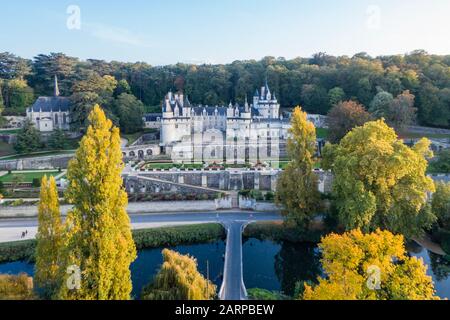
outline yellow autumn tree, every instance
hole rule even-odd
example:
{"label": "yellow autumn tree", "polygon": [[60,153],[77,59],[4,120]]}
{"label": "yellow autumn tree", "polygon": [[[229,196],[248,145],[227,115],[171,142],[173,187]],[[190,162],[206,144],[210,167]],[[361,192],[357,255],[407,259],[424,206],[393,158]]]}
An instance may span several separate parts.
{"label": "yellow autumn tree", "polygon": [[164,261],[160,270],[151,284],[144,289],[141,298],[145,300],[212,300],[216,295],[216,286],[211,282],[203,277],[197,270],[197,263],[195,259],[189,256],[180,254],[170,250],[166,249],[162,252]]}
{"label": "yellow autumn tree", "polygon": [[327,144],[323,151],[324,160],[322,164],[325,169],[331,169],[334,175],[333,192],[340,222],[349,230],[360,228],[366,232],[373,231],[378,228],[387,229],[396,233],[401,233],[408,237],[420,235],[424,230],[432,225],[436,220],[427,201],[427,194],[435,190],[433,182],[426,174],[428,164],[426,158],[433,155],[429,148],[431,142],[427,139],[421,139],[412,149],[399,140],[394,130],[388,126],[383,120],[366,122],[363,126],[355,128],[349,133],[336,145]]}
{"label": "yellow autumn tree", "polygon": [[282,173],[278,181],[276,196],[277,203],[281,204],[283,208],[282,214],[287,218],[287,222],[294,224],[300,227],[306,227],[313,215],[317,213],[319,207],[320,199],[318,188],[317,178],[313,172],[314,162],[314,157],[316,149],[316,130],[313,124],[307,120],[307,115],[300,107],[296,107],[293,113],[291,121],[290,136],[288,140],[287,149],[291,161]]}
{"label": "yellow autumn tree", "polygon": [[438,299],[435,295],[434,285],[431,277],[426,274],[426,267],[421,259],[408,256],[404,246],[404,237],[400,235],[395,235],[388,231],[378,230],[369,234],[364,234],[359,230],[353,230],[342,235],[331,234],[323,238],[319,246],[322,251],[322,266],[327,278],[319,278],[316,286],[305,285],[305,290],[302,298],[306,300],[423,300]]}
{"label": "yellow autumn tree", "polygon": [[63,231],[60,212],[57,187],[54,177],[47,178],[45,175],[41,181],[40,198],[38,209],[38,231],[36,237],[37,242],[36,249],[35,280],[37,287],[41,288],[45,298],[51,298],[58,286],[59,271],[60,265],[60,259],[59,255],[61,251],[63,239]]}
{"label": "yellow autumn tree", "polygon": [[65,268],[69,270],[79,269],[81,273],[81,285],[73,287],[66,285],[73,274],[63,272],[63,279],[59,299],[106,300],[129,300],[132,287],[130,269],[130,264],[136,259],[136,249],[132,237],[129,217],[126,211],[128,201],[121,176],[123,168],[119,129],[113,126],[111,121],[107,119],[102,109],[97,105],[90,114],[88,119],[90,124],[86,133],[82,140],[74,158],[69,164],[67,176],[69,183],[65,198],[74,206],[67,216],[67,242],[64,252]]}

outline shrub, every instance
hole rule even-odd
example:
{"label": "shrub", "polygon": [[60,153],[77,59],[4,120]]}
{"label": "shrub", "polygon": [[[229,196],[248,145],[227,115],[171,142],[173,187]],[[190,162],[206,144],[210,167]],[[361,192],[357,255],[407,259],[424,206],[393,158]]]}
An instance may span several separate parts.
{"label": "shrub", "polygon": [[189,244],[205,242],[210,242],[225,238],[225,231],[221,225],[217,224],[205,224],[201,225],[193,225],[185,226],[167,227],[151,229],[139,230],[133,231],[133,236],[137,249],[154,248],[165,246],[176,246],[182,244]]}
{"label": "shrub", "polygon": [[273,192],[268,192],[267,194],[266,192],[265,199],[267,201],[274,201],[275,196]]}
{"label": "shrub", "polygon": [[17,276],[9,275],[0,275],[0,300],[30,300],[35,299],[33,292],[33,285],[32,278],[27,276],[26,274],[21,274]]}
{"label": "shrub", "polygon": [[320,241],[323,232],[319,231],[308,230],[300,232],[298,228],[284,225],[286,224],[276,222],[257,222],[259,223],[254,223],[247,226],[243,234],[244,238],[255,238],[261,240],[281,241],[298,242],[313,242],[315,243]]}
{"label": "shrub", "polygon": [[[212,242],[221,239],[225,239],[225,231],[220,224],[201,224],[199,225],[193,225],[137,230],[133,230],[133,236],[137,249],[154,248],[173,246],[184,244],[188,244]],[[36,240],[21,241],[5,243],[0,243],[0,263],[19,261],[35,262],[35,256]]]}
{"label": "shrub", "polygon": [[39,178],[33,178],[32,182],[32,186],[38,188],[36,187],[40,187],[41,181]]}
{"label": "shrub", "polygon": [[271,291],[264,289],[256,288],[252,288],[254,289],[248,289],[248,291],[247,292],[250,300],[291,300],[292,298],[288,296],[284,295],[279,292]]}
{"label": "shrub", "polygon": [[36,240],[27,240],[23,241],[4,243],[0,243],[0,263],[10,262],[17,261],[23,261],[34,262],[34,256],[36,244]]}

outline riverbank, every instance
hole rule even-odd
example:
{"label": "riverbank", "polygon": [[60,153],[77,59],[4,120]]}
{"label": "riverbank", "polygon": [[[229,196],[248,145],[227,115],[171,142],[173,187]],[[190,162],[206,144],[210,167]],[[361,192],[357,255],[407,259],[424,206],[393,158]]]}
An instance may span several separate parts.
{"label": "riverbank", "polygon": [[[209,224],[204,224],[156,228],[137,230],[132,231],[136,247],[138,250],[162,247],[169,247],[181,245],[189,245],[194,244],[207,243],[225,239],[226,234],[224,228],[219,224],[211,223]],[[14,242],[0,243],[0,263],[5,263],[19,261],[34,262],[35,256],[36,240],[27,240],[23,241],[18,241]]]}

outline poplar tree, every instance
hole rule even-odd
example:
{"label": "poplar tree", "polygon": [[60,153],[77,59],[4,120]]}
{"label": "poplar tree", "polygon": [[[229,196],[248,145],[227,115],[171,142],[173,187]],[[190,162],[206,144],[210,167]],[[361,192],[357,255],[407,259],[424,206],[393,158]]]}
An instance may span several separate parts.
{"label": "poplar tree", "polygon": [[129,217],[126,210],[128,200],[123,185],[121,174],[123,167],[119,129],[113,126],[111,121],[107,119],[102,109],[96,104],[88,119],[90,123],[86,134],[81,141],[74,159],[70,162],[67,175],[69,183],[65,198],[74,206],[67,216],[67,243],[64,254],[66,270],[73,270],[74,266],[81,271],[81,278],[80,285],[74,289],[67,285],[72,275],[64,273],[60,294],[60,299],[103,300],[128,300],[132,289],[130,265],[136,259],[136,249],[132,237]]}
{"label": "poplar tree", "polygon": [[216,286],[211,282],[203,277],[197,270],[197,263],[195,259],[187,255],[183,255],[165,248],[162,252],[164,261],[160,270],[151,284],[143,289],[142,300],[212,300],[216,295]]}
{"label": "poplar tree", "polygon": [[282,214],[287,218],[287,222],[295,225],[299,227],[307,227],[313,215],[317,213],[320,201],[317,178],[313,172],[314,160],[314,156],[316,148],[316,130],[313,124],[307,120],[307,115],[300,107],[296,107],[293,113],[291,123],[290,136],[288,140],[287,149],[291,161],[287,166],[279,178],[278,183],[276,197],[277,202],[283,206]]}
{"label": "poplar tree", "polygon": [[57,288],[60,262],[59,255],[62,244],[62,235],[63,231],[58,198],[58,193],[54,177],[47,178],[45,175],[41,181],[40,200],[38,207],[38,232],[36,237],[37,241],[36,252],[35,277],[35,281],[38,287],[42,289],[44,298],[51,298]]}

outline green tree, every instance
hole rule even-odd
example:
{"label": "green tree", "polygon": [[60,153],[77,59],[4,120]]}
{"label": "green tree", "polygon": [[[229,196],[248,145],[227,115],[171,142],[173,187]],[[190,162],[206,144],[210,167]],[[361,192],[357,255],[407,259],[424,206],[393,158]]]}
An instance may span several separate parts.
{"label": "green tree", "polygon": [[314,156],[316,148],[316,130],[313,124],[307,120],[307,114],[298,106],[294,111],[292,116],[290,133],[291,137],[289,138],[287,148],[291,161],[282,173],[278,181],[276,196],[276,201],[283,206],[283,214],[287,219],[288,223],[294,224],[300,227],[307,227],[310,221],[312,216],[316,214],[319,207],[320,197],[318,186],[317,178],[313,171],[314,161]]}
{"label": "green tree", "polygon": [[41,54],[35,57],[33,63],[33,72],[30,78],[30,82],[39,94],[47,96],[53,95],[54,87],[54,77],[57,76],[60,91],[62,96],[69,96],[76,74],[76,67],[79,62],[77,58],[70,57],[62,53],[51,53],[47,55]]}
{"label": "green tree", "polygon": [[124,93],[129,94],[131,94],[131,88],[128,82],[124,79],[118,81],[117,86],[114,93],[114,96],[117,97]]}
{"label": "green tree", "polygon": [[430,162],[430,166],[429,171],[435,173],[450,173],[450,150],[448,149],[444,149],[438,153],[437,157]]}
{"label": "green tree", "polygon": [[348,229],[361,228],[365,231],[372,231],[378,228],[387,229],[396,233],[401,233],[407,236],[419,235],[435,221],[435,217],[432,213],[427,202],[427,193],[435,191],[432,179],[426,176],[427,162],[426,157],[430,157],[432,153],[429,149],[430,141],[423,139],[411,148],[398,139],[394,130],[386,125],[382,120],[367,123],[363,126],[354,129],[344,137],[338,145],[326,145],[323,152],[324,160],[322,164],[325,169],[331,169],[334,174],[333,191],[340,221]]}
{"label": "green tree", "polygon": [[377,118],[385,118],[385,119],[389,117],[390,108],[392,103],[394,99],[393,95],[391,93],[384,91],[380,91],[373,99],[370,105],[369,111]]}
{"label": "green tree", "polygon": [[203,277],[197,270],[197,263],[195,259],[189,256],[185,256],[165,248],[162,252],[163,258],[163,263],[160,270],[152,283],[143,289],[142,296],[142,300],[212,300],[216,295],[216,286],[211,282]]}
{"label": "green tree", "polygon": [[17,79],[13,79],[4,82],[3,89],[3,95],[5,103],[6,110],[9,114],[13,114],[19,115],[25,114],[26,108],[30,107],[34,100],[34,93],[32,88],[28,86],[27,82],[24,80]]}
{"label": "green tree", "polygon": [[328,92],[328,97],[330,106],[333,106],[339,103],[340,102],[344,101],[345,97],[345,93],[343,89],[339,87],[335,87]]}
{"label": "green tree", "polygon": [[[123,185],[121,174],[123,167],[119,129],[115,128],[99,106],[95,106],[89,117],[90,126],[82,140],[73,160],[69,164],[67,175],[69,183],[66,193],[66,199],[74,206],[67,216],[67,243],[63,254],[65,266],[78,266],[82,273],[80,290],[70,290],[65,285],[60,288],[59,298],[66,299],[101,300],[120,300],[129,299],[132,288],[130,270],[130,265],[136,257],[136,249],[132,238],[130,220],[126,210],[128,200]],[[67,281],[68,274],[63,275],[63,283]]]}
{"label": "green tree", "polygon": [[94,73],[84,80],[78,81],[72,86],[73,94],[71,97],[72,104],[71,105],[71,124],[73,129],[83,129],[88,125],[87,116],[96,104],[105,106],[105,111],[110,118],[111,118],[113,103],[113,93],[117,86],[117,82],[114,77],[107,75],[102,77],[99,75]]}
{"label": "green tree", "polygon": [[17,153],[24,154],[33,152],[38,150],[41,146],[41,139],[40,132],[36,129],[31,121],[27,119],[24,123],[22,127],[17,135],[17,139],[15,145],[14,143],[14,148]]}
{"label": "green tree", "polygon": [[8,52],[2,52],[0,55],[0,79],[22,79],[31,73],[30,61],[26,60]]}
{"label": "green tree", "polygon": [[36,249],[35,280],[38,287],[42,289],[44,297],[48,299],[53,297],[59,285],[60,263],[61,263],[59,255],[61,251],[63,243],[63,230],[59,205],[58,192],[54,176],[47,180],[47,176],[44,176],[41,183],[40,200],[38,207],[38,232],[36,238],[37,242]]}
{"label": "green tree", "polygon": [[436,186],[436,191],[433,195],[432,200],[432,208],[433,212],[437,217],[439,226],[446,230],[450,230],[450,183],[439,182],[435,184]]}
{"label": "green tree", "polygon": [[60,129],[55,129],[51,135],[48,143],[50,148],[54,150],[62,150],[66,149],[68,141],[67,137],[64,131]]}
{"label": "green tree", "polygon": [[371,115],[367,112],[363,106],[354,101],[348,101],[342,102],[342,101],[337,104],[329,111],[327,123],[328,121],[329,131],[328,138],[330,142],[335,143],[339,142],[345,135],[355,127],[362,125],[371,119]]}
{"label": "green tree", "polygon": [[370,234],[364,234],[358,230],[353,230],[342,235],[331,234],[323,238],[319,246],[322,252],[322,266],[328,278],[319,278],[319,284],[312,287],[306,283],[303,299],[308,300],[434,300],[439,298],[435,294],[432,278],[426,274],[426,267],[422,260],[408,256],[404,246],[404,238],[400,235],[394,235],[388,231],[377,230]]}
{"label": "green tree", "polygon": [[119,119],[121,131],[125,133],[132,133],[140,131],[142,129],[143,125],[144,105],[133,95],[124,93],[119,96],[115,102],[116,110]]}

